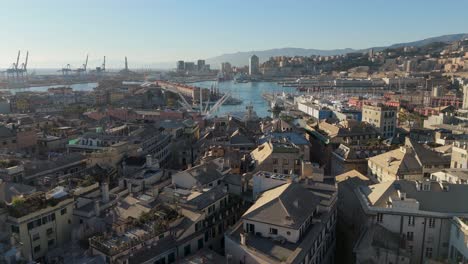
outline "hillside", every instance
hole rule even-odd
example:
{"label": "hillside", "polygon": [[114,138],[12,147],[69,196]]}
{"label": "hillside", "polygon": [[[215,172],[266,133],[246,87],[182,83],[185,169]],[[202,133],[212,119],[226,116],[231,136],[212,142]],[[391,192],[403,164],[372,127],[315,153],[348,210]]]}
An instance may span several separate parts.
{"label": "hillside", "polygon": [[[276,56],[303,56],[320,55],[324,56],[345,54],[352,52],[363,52],[369,50],[370,48],[357,50],[348,48],[343,49],[327,50],[310,49],[300,48],[279,48],[277,49],[273,49],[257,51],[251,51],[231,53],[218,56],[206,59],[207,63],[211,64],[212,68],[218,68],[222,62],[229,62],[235,66],[240,66],[247,65],[249,57],[255,54],[260,58],[260,62],[266,61],[269,57]],[[411,42],[399,43],[384,47],[373,47],[376,51],[385,49],[386,48],[396,48],[406,46],[416,46],[418,47],[437,42],[451,42],[463,39],[468,38],[468,34],[463,33],[461,34],[455,34],[439,36]]]}

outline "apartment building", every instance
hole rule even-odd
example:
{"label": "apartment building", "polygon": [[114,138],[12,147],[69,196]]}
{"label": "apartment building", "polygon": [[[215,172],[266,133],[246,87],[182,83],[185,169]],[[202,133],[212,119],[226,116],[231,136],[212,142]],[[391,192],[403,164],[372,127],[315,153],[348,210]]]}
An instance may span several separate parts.
{"label": "apartment building", "polygon": [[336,176],[341,174],[352,170],[356,170],[365,175],[367,175],[368,159],[371,157],[382,154],[392,149],[392,146],[382,145],[371,146],[359,145],[345,144],[341,144],[332,154],[331,163],[331,175]]}
{"label": "apartment building", "polygon": [[392,181],[398,179],[421,180],[425,178],[428,179],[431,173],[450,167],[450,157],[438,152],[432,150],[419,143],[414,140],[407,138],[404,146],[394,150],[369,158],[368,163],[368,177],[375,182]]}
{"label": "apartment building", "polygon": [[272,140],[262,144],[250,153],[252,160],[254,161],[253,168],[256,171],[265,170],[274,172],[287,174],[292,173],[299,175],[301,174],[301,162],[304,158],[300,148],[294,144],[290,142],[280,142]]}
{"label": "apartment building", "polygon": [[362,110],[362,121],[367,122],[375,127],[383,138],[389,138],[395,136],[395,130],[397,126],[396,119],[397,121],[397,108],[393,107],[381,105],[376,106],[370,105],[363,105]]}
{"label": "apartment building", "polygon": [[449,254],[448,263],[466,263],[468,260],[468,243],[467,245],[468,237],[468,218],[464,217],[453,217],[450,230]]}
{"label": "apartment building", "polygon": [[468,142],[463,142],[457,141],[455,142],[454,142],[452,147],[451,162],[451,168],[453,168],[468,169]]}
{"label": "apartment building", "polygon": [[[450,231],[453,217],[468,214],[468,204],[458,202],[468,198],[468,185],[444,183],[428,180],[421,181],[395,180],[368,186],[360,186],[355,189],[364,214],[367,218],[367,226],[380,225],[399,239],[400,245],[392,252],[402,258],[409,257],[410,263],[426,263],[432,260],[445,259],[449,258],[451,238]],[[360,248],[363,241],[359,241],[354,249]],[[368,251],[368,259],[370,256],[372,251]]]}
{"label": "apartment building", "polygon": [[372,105],[363,105],[362,110],[362,120],[372,125],[379,131],[380,135],[384,138],[392,138],[395,134],[395,130],[397,126],[396,119],[397,121],[397,110],[395,107],[380,105],[376,106]]}
{"label": "apartment building", "polygon": [[228,263],[333,263],[334,258],[335,240],[336,205],[336,192],[328,192],[327,196],[316,189],[312,190],[308,184],[284,181],[282,185],[263,192],[256,201],[243,215],[239,222],[225,234],[226,256]]}
{"label": "apartment building", "polygon": [[40,262],[44,261],[47,254],[53,249],[63,245],[70,241],[72,230],[72,216],[74,204],[74,200],[61,186],[47,193],[40,192],[26,196],[23,200],[20,199],[8,206],[8,214],[7,223],[10,227],[12,241],[21,248],[21,253],[26,259]]}

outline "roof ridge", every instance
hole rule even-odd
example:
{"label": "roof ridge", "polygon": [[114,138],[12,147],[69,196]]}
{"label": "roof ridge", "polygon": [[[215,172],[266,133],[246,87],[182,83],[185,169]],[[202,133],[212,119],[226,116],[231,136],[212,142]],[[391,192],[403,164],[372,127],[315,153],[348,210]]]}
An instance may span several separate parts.
{"label": "roof ridge", "polygon": [[[276,198],[277,199],[278,199],[281,206],[285,211],[287,215],[291,220],[292,221],[293,221],[291,217],[291,215],[284,205],[282,199],[281,200],[281,195]],[[275,200],[274,198],[272,201]]]}

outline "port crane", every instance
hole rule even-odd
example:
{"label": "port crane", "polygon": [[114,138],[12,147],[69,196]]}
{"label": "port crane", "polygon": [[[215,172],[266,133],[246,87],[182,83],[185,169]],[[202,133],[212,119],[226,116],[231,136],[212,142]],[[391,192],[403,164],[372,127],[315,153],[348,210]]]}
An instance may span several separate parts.
{"label": "port crane", "polygon": [[21,74],[21,77],[24,78],[24,75],[27,75],[27,68],[29,53],[29,52],[28,50],[26,54],[25,63],[24,61],[21,65],[21,68],[17,71],[20,71],[17,73]]}
{"label": "port crane", "polygon": [[62,72],[63,77],[64,76],[68,76],[72,71],[71,66],[70,64],[66,64],[65,67],[64,67],[60,70],[58,70],[58,72]]}
{"label": "port crane", "polygon": [[29,52],[28,51],[26,57],[25,62],[23,62],[20,66],[20,61],[21,51],[18,51],[17,57],[16,61],[12,64],[10,68],[9,68],[5,71],[8,80],[19,81],[24,81],[24,75],[27,74],[27,66],[29,54]]}
{"label": "port crane", "polygon": [[18,71],[18,67],[20,56],[20,51],[18,51],[17,58],[16,62],[13,62],[11,66],[11,67],[6,70],[8,80],[9,79],[17,79],[19,76]]}
{"label": "port crane", "polygon": [[79,74],[84,73],[86,73],[87,69],[87,67],[89,55],[87,55],[86,58],[85,62],[82,66],[82,68],[79,68],[75,71]]}
{"label": "port crane", "polygon": [[96,67],[96,72],[101,73],[99,72],[104,72],[106,69],[106,56],[103,57],[103,62],[101,66],[100,67]]}
{"label": "port crane", "polygon": [[119,73],[123,75],[128,74],[132,73],[131,72],[128,67],[128,61],[126,56],[125,55],[125,60],[124,69],[122,69]]}

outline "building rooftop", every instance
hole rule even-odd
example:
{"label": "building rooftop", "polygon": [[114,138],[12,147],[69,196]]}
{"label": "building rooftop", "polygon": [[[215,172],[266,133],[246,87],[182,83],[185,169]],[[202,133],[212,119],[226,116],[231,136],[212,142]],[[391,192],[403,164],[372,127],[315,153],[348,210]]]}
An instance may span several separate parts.
{"label": "building rooftop", "polygon": [[223,165],[216,164],[216,160],[212,160],[214,161],[208,162],[209,163],[199,165],[178,173],[185,173],[190,175],[196,179],[199,183],[203,185],[208,184],[214,181],[222,179],[224,177],[223,170]]}
{"label": "building rooftop", "polygon": [[14,197],[18,196],[29,195],[30,195],[36,192],[36,188],[33,186],[16,183],[6,182],[2,182],[4,181],[0,180],[0,202],[11,203]]}
{"label": "building rooftop", "polygon": [[[359,188],[364,195],[371,206],[385,208],[389,208],[390,204],[388,202],[390,197],[399,197],[403,192],[406,196],[406,199],[413,199],[417,201],[419,205],[419,210],[424,211],[455,214],[464,214],[468,213],[468,204],[457,202],[468,199],[468,185],[462,184],[452,184],[435,182],[435,181],[420,182],[404,180],[394,180],[368,186],[360,186]],[[424,192],[422,185],[424,184],[428,184],[430,190]]]}
{"label": "building rooftop", "polygon": [[445,176],[449,175],[453,177],[457,177],[459,181],[468,182],[468,171],[467,169],[463,169],[457,168],[459,169],[453,168],[451,169],[444,169],[438,172],[432,173],[432,175],[435,175],[439,177],[439,179],[441,179],[445,178]]}
{"label": "building rooftop", "polygon": [[298,133],[290,132],[281,132],[283,133],[277,132],[275,132],[259,139],[259,144],[262,144],[266,142],[271,139],[274,141],[279,141],[290,142],[296,145],[310,145],[310,142],[302,135]]}
{"label": "building rooftop", "polygon": [[52,193],[36,192],[24,197],[19,198],[18,200],[14,201],[9,205],[7,206],[10,216],[16,218],[20,218],[27,215],[46,208],[51,207],[55,207],[61,202],[67,199],[72,198],[67,192],[63,191],[58,194],[57,195],[55,191]]}
{"label": "building rooftop", "polygon": [[292,183],[285,183],[285,184],[270,190],[263,192],[257,200],[244,214],[241,218],[264,223],[268,223],[289,228],[298,229],[310,215],[314,213],[320,203],[321,199],[310,191],[298,184]]}
{"label": "building rooftop", "polygon": [[198,210],[202,210],[222,198],[228,195],[227,191],[224,186],[220,185],[217,185],[217,186],[203,192],[192,199],[188,200],[186,204],[192,206],[193,206]]}
{"label": "building rooftop", "polygon": [[[112,256],[126,250],[151,240],[168,231],[171,226],[177,226],[177,219],[183,219],[176,211],[166,206],[160,205],[150,211],[141,214],[137,216],[133,215],[132,217],[139,220],[133,224],[126,227],[126,231],[120,234],[100,235],[90,238],[90,246],[99,250],[104,253]],[[165,243],[152,244],[164,246]]]}

